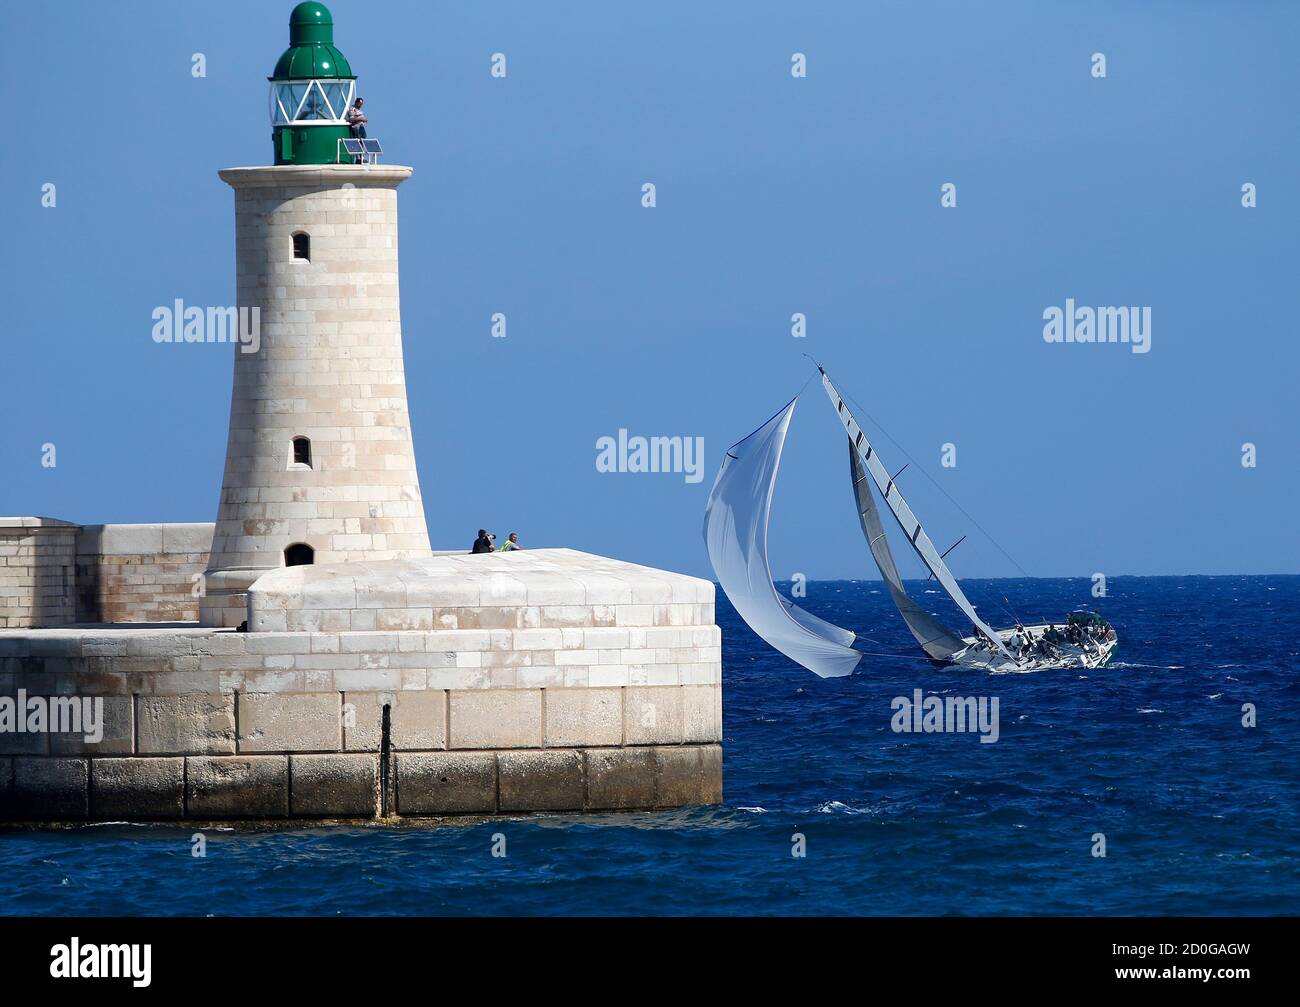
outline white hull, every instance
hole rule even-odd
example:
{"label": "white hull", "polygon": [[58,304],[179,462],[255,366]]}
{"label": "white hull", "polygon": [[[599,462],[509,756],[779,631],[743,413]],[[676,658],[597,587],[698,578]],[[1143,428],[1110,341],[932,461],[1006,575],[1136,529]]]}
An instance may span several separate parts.
{"label": "white hull", "polygon": [[[1006,657],[972,637],[962,638],[969,647],[953,656],[952,663],[977,670],[1004,672],[1021,672],[1076,668],[1090,669],[1102,667],[1109,661],[1119,641],[1113,631],[1106,638],[1091,640],[1082,646],[1065,643],[1053,645],[1056,654],[1053,658],[1034,653],[1019,661],[1008,661]],[[1036,640],[1048,630],[1048,623],[1024,627]],[[1003,643],[1010,650],[1015,629],[997,631]]]}

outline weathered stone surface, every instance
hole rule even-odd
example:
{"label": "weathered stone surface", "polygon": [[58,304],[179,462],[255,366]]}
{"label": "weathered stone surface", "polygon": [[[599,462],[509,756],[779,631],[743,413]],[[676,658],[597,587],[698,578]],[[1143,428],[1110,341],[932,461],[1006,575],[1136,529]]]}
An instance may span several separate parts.
{"label": "weathered stone surface", "polygon": [[580,688],[576,689],[547,689],[546,694],[546,746],[553,747],[617,746],[622,743],[623,723],[622,690],[609,689]]}
{"label": "weathered stone surface", "polygon": [[550,811],[581,810],[584,805],[584,763],[582,753],[577,751],[515,751],[498,753],[500,811]]}
{"label": "weathered stone surface", "polygon": [[[20,733],[10,730],[0,732],[0,755],[12,755],[16,756],[27,755],[35,756],[48,754],[50,750],[50,736],[48,732],[25,732]],[[10,697],[16,699],[15,693],[11,692]]]}
{"label": "weathered stone surface", "polygon": [[391,699],[390,724],[390,743],[394,751],[446,749],[446,692],[442,690],[400,690],[389,693],[347,692],[343,700],[354,707],[355,726],[345,729],[346,748],[350,751],[379,751],[381,743],[382,702],[385,697]]}
{"label": "weathered stone surface", "polygon": [[143,754],[208,754],[233,753],[235,749],[234,695],[209,693],[171,696],[141,695],[138,701],[138,753]]}
{"label": "weathered stone surface", "polygon": [[497,757],[491,752],[449,752],[430,754],[400,754],[396,756],[397,796],[397,811],[402,814],[490,813],[496,810],[497,784]]}
{"label": "weathered stone surface", "polygon": [[48,518],[0,518],[0,628],[59,627],[75,622],[75,537],[78,526]]}
{"label": "weathered stone surface", "polygon": [[88,773],[87,760],[79,758],[15,757],[12,762],[12,781],[4,817],[15,820],[46,821],[85,819],[88,813]]}
{"label": "weathered stone surface", "polygon": [[195,620],[199,615],[200,599],[192,592],[197,576],[204,572],[213,526],[209,524],[157,524],[149,525],[106,525],[84,526],[78,532],[76,544],[77,621],[85,623],[153,623]]}
{"label": "weathered stone surface", "polygon": [[716,743],[722,740],[721,724],[719,719],[720,709],[719,697],[722,687],[711,685],[689,685],[682,687],[684,711],[684,730],[683,741],[687,743]]}
{"label": "weathered stone surface", "polygon": [[[555,643],[553,631],[564,628],[695,629],[712,616],[714,590],[711,582],[565,549],[530,549],[523,553],[470,556],[460,552],[444,554],[341,564],[345,553],[357,559],[356,549],[384,548],[396,555],[410,547],[388,534],[382,547],[373,531],[362,527],[344,534],[333,559],[321,551],[312,566],[268,569],[248,591],[250,630],[270,630],[497,629],[538,635],[521,637],[510,650],[546,655],[582,646],[575,642]],[[661,649],[664,657],[627,663],[655,665],[643,678],[610,684],[680,684],[678,665],[719,662],[699,649],[711,643],[687,637],[641,645],[625,642],[606,645],[603,649]],[[557,662],[544,660],[529,663],[520,685],[536,685]],[[257,535],[280,535],[291,522],[267,520]],[[288,411],[275,419],[292,427],[296,414]],[[357,519],[359,527],[388,520],[388,504],[383,519]],[[290,486],[301,488],[301,475],[290,473]],[[222,536],[219,527],[214,542],[214,556]],[[597,662],[588,659],[570,663],[586,666]],[[623,664],[617,655],[606,666]],[[278,557],[279,548],[262,558]]]}
{"label": "weathered stone surface", "polygon": [[683,742],[685,717],[683,689],[677,686],[627,687],[624,696],[624,738],[627,745],[675,744]]}
{"label": "weathered stone surface", "polygon": [[162,552],[166,554],[202,554],[205,558],[210,549],[214,527],[213,523],[169,523],[162,526],[163,538]]}
{"label": "weathered stone surface", "polygon": [[280,817],[288,815],[288,757],[281,755],[191,756],[186,759],[186,802],[190,818],[232,818]]}
{"label": "weathered stone surface", "polygon": [[97,552],[103,555],[154,554],[163,553],[164,533],[162,524],[118,524],[94,526],[98,533]]}
{"label": "weathered stone surface", "polygon": [[53,733],[50,738],[51,752],[55,754],[83,754],[93,756],[123,754],[131,754],[134,749],[134,700],[132,696],[89,697],[102,702],[103,723],[101,742],[92,743],[85,740],[84,734]]}
{"label": "weathered stone surface", "polygon": [[143,821],[184,817],[184,757],[161,757],[157,758],[91,758],[91,814],[97,821]]}
{"label": "weathered stone surface", "polygon": [[655,807],[675,807],[697,805],[720,804],[722,800],[722,750],[718,744],[656,748],[655,755],[657,768]]}
{"label": "weathered stone surface", "polygon": [[591,810],[651,808],[655,806],[656,795],[655,779],[657,767],[653,748],[593,749],[586,751],[587,797],[587,808]]}
{"label": "weathered stone surface", "polygon": [[239,693],[238,701],[239,752],[336,751],[342,749],[342,714],[339,692],[323,693]]}
{"label": "weathered stone surface", "polygon": [[450,720],[449,724],[450,746],[455,749],[540,748],[543,743],[541,690],[474,690],[452,691],[450,697]]}
{"label": "weathered stone surface", "polygon": [[367,754],[313,754],[290,756],[291,811],[293,815],[321,817],[370,816],[376,815],[378,794],[377,786],[378,770],[377,757]]}

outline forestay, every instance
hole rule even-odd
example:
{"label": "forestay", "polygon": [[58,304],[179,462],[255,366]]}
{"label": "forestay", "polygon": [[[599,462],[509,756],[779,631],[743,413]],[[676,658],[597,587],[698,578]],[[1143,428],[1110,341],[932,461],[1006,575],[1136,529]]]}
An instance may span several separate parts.
{"label": "forestay", "polygon": [[718,580],[729,600],[752,630],[774,648],[823,678],[849,675],[863,655],[850,647],[856,635],[808,613],[780,595],[773,582],[767,556],[767,534],[773,493],[787,431],[797,397],[768,422],[728,449],[709,497],[703,529],[708,553]]}

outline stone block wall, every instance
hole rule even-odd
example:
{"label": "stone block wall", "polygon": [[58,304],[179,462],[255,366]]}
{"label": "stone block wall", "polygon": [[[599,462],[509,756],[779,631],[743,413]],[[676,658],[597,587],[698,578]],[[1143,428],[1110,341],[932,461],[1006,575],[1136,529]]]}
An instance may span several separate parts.
{"label": "stone block wall", "polygon": [[[713,625],[636,626],[337,633],[105,628],[0,633],[0,696],[89,696],[103,699],[105,729],[98,745],[70,735],[0,733],[0,820],[115,820],[402,817],[652,808],[721,802],[721,632]],[[697,616],[712,618],[712,604],[697,603]],[[380,787],[387,752],[387,792]]]}
{"label": "stone block wall", "polygon": [[214,527],[213,523],[183,523],[96,525],[85,526],[44,517],[0,517],[0,629],[47,628],[80,623],[139,623],[198,622],[200,597],[194,594],[195,580],[206,568]]}
{"label": "stone block wall", "polygon": [[198,621],[200,596],[195,594],[195,578],[204,574],[215,525],[208,523],[183,523],[82,526],[76,540],[77,622],[87,623],[150,623]]}
{"label": "stone block wall", "polygon": [[78,525],[43,517],[0,518],[0,628],[53,627],[68,625],[76,621],[75,566],[75,544]]}

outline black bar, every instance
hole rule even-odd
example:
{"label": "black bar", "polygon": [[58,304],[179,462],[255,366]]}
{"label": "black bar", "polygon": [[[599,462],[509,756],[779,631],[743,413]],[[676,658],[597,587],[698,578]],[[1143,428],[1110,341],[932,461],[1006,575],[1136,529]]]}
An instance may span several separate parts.
{"label": "black bar", "polygon": [[[149,945],[149,988],[193,998],[196,982],[256,976],[258,993],[339,993],[346,990],[426,991],[437,962],[470,961],[488,944],[511,950],[492,981],[494,994],[516,991],[582,940],[585,983],[627,982],[627,940],[649,938],[670,948],[674,938],[703,944],[722,933],[745,937],[748,954],[763,960],[763,979],[806,977],[807,960],[789,950],[816,931],[819,956],[849,962],[870,947],[873,972],[921,981],[927,991],[968,993],[981,981],[1007,988],[1173,990],[1210,987],[1219,1001],[1240,1001],[1261,980],[1276,990],[1294,976],[1292,918],[1202,918],[973,917],[828,919],[590,919],[300,918],[0,918],[0,963],[13,990],[62,986],[78,994],[135,993],[132,977],[56,977],[50,973],[56,960],[68,961],[74,938],[80,950],[107,945],[136,945],[143,965],[143,946]],[[355,966],[337,957],[345,948],[384,948],[384,954]],[[1246,971],[1248,975],[1197,977],[1163,973],[1177,970]],[[708,905],[681,907],[708,915]],[[428,959],[431,942],[438,948],[435,962]]]}

